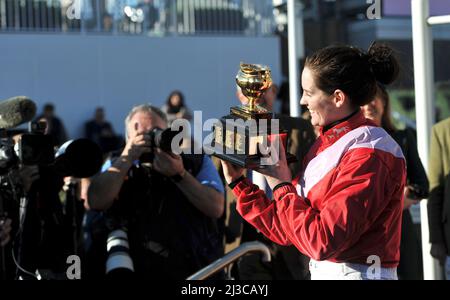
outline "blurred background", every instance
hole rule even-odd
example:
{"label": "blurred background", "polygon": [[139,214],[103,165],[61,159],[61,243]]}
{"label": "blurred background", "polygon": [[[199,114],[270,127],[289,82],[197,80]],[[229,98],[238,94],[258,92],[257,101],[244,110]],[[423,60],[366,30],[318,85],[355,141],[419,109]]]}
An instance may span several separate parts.
{"label": "blurred background", "polygon": [[[55,104],[57,114],[63,119],[70,137],[75,138],[83,134],[83,123],[92,116],[95,106],[105,106],[108,118],[119,133],[123,133],[123,119],[132,105],[148,101],[160,107],[165,102],[170,92],[176,89],[182,91],[190,108],[202,111],[204,119],[224,115],[235,101],[234,77],[241,61],[267,64],[272,68],[275,82],[281,86],[281,103],[289,103],[287,88],[288,66],[286,1],[280,0],[6,0],[0,0],[0,98],[4,99],[16,95],[28,95],[40,105],[50,102]],[[394,117],[400,127],[415,125],[411,14],[411,0],[385,0],[381,2],[381,19],[368,19],[367,10],[373,1],[359,0],[299,0],[297,6],[303,18],[304,46],[306,55],[322,47],[336,43],[352,44],[366,49],[373,40],[385,41],[397,49],[403,65],[403,75],[392,90]],[[433,27],[438,121],[450,115],[450,29],[449,25]],[[430,0],[431,15],[450,13],[450,3],[446,0]]]}

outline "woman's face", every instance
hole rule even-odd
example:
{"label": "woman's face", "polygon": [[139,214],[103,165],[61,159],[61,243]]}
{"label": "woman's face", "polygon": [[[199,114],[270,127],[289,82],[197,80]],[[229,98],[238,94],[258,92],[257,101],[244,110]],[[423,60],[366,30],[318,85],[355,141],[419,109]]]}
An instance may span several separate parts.
{"label": "woman's face", "polygon": [[310,112],[311,116],[311,122],[313,126],[326,126],[338,120],[339,120],[337,108],[333,101],[334,95],[328,95],[323,91],[316,86],[314,77],[313,73],[310,69],[306,67],[302,74],[302,82],[303,94],[300,103],[302,105],[306,105]]}
{"label": "woman's face", "polygon": [[385,106],[383,101],[380,97],[376,97],[375,99],[368,104],[362,107],[362,109],[366,118],[371,120],[375,122],[378,126],[381,126],[382,120],[383,115],[385,110]]}
{"label": "woman's face", "polygon": [[179,106],[181,103],[181,99],[179,95],[178,94],[174,94],[170,99],[170,102],[172,106]]}

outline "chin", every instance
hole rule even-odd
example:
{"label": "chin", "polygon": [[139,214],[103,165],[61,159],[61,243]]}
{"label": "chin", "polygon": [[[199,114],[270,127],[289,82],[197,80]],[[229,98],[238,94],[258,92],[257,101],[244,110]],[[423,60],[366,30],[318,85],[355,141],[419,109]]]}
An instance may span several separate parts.
{"label": "chin", "polygon": [[318,122],[314,120],[311,120],[312,127],[313,126],[317,127],[320,126],[322,125]]}
{"label": "chin", "polygon": [[374,120],[377,118],[378,118],[378,113],[374,112],[366,112],[368,113],[364,113],[364,114],[367,119]]}

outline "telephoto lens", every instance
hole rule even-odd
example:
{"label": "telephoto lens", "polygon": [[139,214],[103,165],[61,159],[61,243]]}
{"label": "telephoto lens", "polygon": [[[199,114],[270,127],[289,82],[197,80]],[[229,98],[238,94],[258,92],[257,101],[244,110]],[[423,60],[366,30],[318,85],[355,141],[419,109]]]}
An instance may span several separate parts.
{"label": "telephoto lens", "polygon": [[118,229],[110,233],[107,240],[107,250],[108,256],[106,264],[106,272],[107,278],[114,279],[131,278],[134,274],[134,267],[133,262],[129,254],[129,247],[128,236],[126,231],[122,229]]}

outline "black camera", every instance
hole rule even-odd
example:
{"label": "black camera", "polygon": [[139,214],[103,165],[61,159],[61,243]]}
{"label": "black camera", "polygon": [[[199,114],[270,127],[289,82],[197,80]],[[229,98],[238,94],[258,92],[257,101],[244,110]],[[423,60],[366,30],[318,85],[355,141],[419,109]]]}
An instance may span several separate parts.
{"label": "black camera", "polygon": [[20,161],[23,165],[48,165],[54,162],[54,154],[53,141],[51,135],[44,135],[48,124],[44,121],[29,122],[29,132],[22,135],[19,141],[18,146],[18,154]]}
{"label": "black camera", "polygon": [[[23,165],[48,165],[54,162],[54,150],[51,136],[44,135],[46,123],[42,122],[31,122],[29,131],[4,131],[3,137],[0,141],[0,173],[3,173],[19,163]],[[20,134],[20,139],[15,143],[12,136]]]}
{"label": "black camera", "polygon": [[424,189],[420,186],[416,184],[407,185],[408,189],[407,197],[413,200],[420,200],[428,198],[429,194],[429,191]]}
{"label": "black camera", "polygon": [[[147,133],[150,137],[150,148],[153,150],[149,153],[146,153],[141,156],[140,160],[141,164],[147,164],[153,162],[154,156],[153,149],[158,148],[165,152],[172,153],[172,144],[174,140],[181,132],[181,130],[177,130],[175,131],[170,128],[164,130],[160,128],[156,127]],[[183,139],[180,139],[178,146],[181,146]]]}

